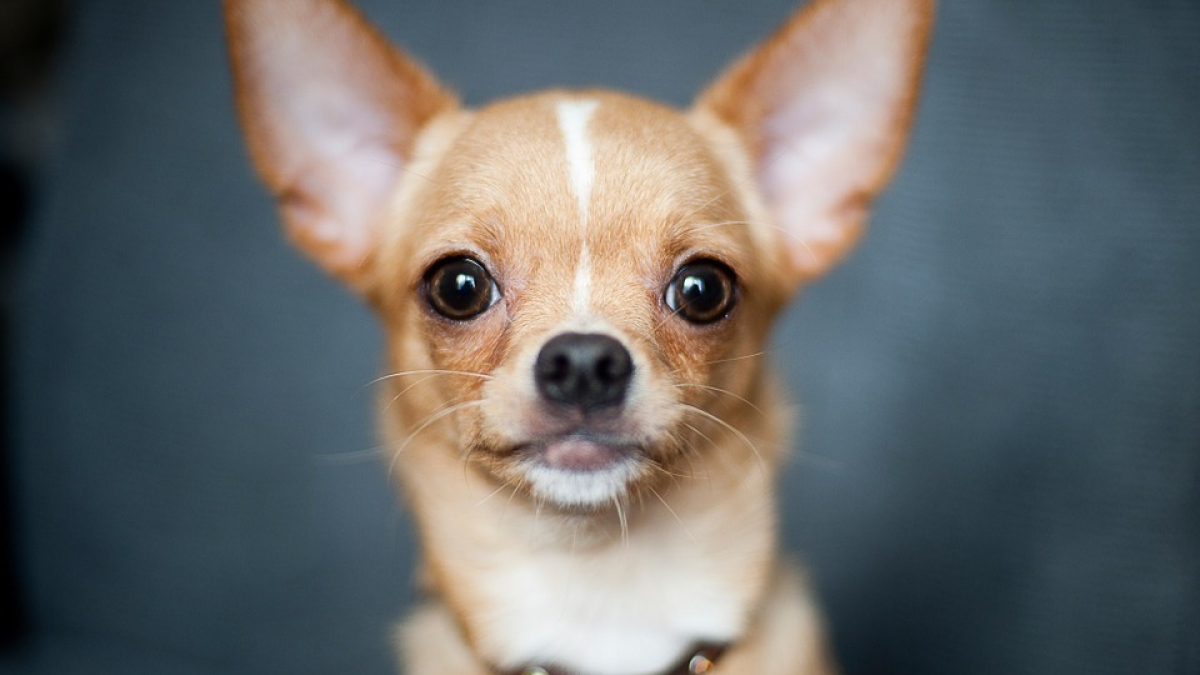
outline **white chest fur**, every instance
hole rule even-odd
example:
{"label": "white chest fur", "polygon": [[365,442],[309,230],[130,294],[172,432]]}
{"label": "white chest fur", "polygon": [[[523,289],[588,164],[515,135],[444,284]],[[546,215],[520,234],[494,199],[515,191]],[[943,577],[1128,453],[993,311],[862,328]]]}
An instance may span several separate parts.
{"label": "white chest fur", "polygon": [[737,573],[737,566],[694,541],[677,521],[631,531],[627,540],[614,541],[581,553],[554,549],[483,572],[478,588],[494,612],[475,616],[478,644],[501,668],[516,667],[527,664],[551,664],[597,675],[625,675],[660,672],[682,657],[695,641],[734,641],[744,630],[755,585]]}

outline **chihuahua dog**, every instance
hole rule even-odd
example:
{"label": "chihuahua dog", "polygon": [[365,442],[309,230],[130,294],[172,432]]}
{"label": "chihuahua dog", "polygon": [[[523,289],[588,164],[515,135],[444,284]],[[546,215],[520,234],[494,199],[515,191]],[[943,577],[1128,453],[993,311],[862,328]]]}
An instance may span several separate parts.
{"label": "chihuahua dog", "polygon": [[298,247],[373,305],[385,329],[387,369],[380,408],[389,463],[417,521],[428,599],[398,631],[400,657],[412,675],[761,673],[823,675],[836,670],[805,577],[777,555],[776,476],[787,446],[788,410],[763,352],[773,318],[793,293],[837,263],[860,237],[870,204],[894,171],[909,128],[932,19],[932,0],[815,0],[709,86],[686,112],[607,90],[551,90],[470,109],[341,0],[226,0],[225,12],[238,109],[254,164],[278,202],[285,228]]}

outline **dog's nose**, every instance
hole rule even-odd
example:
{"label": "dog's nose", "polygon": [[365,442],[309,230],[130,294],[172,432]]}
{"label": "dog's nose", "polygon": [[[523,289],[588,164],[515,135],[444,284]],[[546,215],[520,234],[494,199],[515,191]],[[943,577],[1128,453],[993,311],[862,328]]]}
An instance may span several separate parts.
{"label": "dog's nose", "polygon": [[586,411],[619,404],[623,400],[633,373],[633,363],[629,352],[619,341],[606,335],[598,334],[564,333],[553,338],[544,345],[538,355],[534,368],[535,381],[542,396],[549,401],[576,407]]}

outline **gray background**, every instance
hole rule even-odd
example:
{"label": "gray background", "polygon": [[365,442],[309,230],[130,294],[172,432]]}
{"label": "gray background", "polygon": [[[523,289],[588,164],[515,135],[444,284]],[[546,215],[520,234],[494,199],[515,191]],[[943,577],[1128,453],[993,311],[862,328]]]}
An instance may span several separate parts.
{"label": "gray background", "polygon": [[[1191,1],[1043,0],[944,0],[912,146],[898,179],[879,206],[868,241],[846,265],[808,292],[777,327],[773,353],[805,408],[800,454],[783,480],[786,543],[811,563],[847,674],[1200,674],[1200,6]],[[412,536],[374,460],[370,415],[380,336],[368,311],[285,246],[266,195],[252,176],[234,122],[216,2],[79,1],[53,97],[62,119],[28,245],[19,261],[13,466],[18,564],[32,630],[22,648],[0,657],[0,672],[19,674],[388,673],[386,629],[411,599]],[[792,1],[391,2],[363,2],[368,14],[472,102],[551,85],[609,85],[681,105],[735,55],[771,30],[792,9]]]}

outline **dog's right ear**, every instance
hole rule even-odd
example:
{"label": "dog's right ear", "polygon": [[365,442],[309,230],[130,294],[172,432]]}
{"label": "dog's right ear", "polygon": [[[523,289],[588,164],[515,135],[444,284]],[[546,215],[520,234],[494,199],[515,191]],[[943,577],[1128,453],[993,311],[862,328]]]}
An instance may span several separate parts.
{"label": "dog's right ear", "polygon": [[417,133],[437,114],[457,107],[456,100],[417,64],[396,49],[356,11],[341,0],[225,0],[224,9],[238,111],[255,166],[279,203],[285,225],[294,242],[328,271],[360,290],[364,290],[381,216],[407,162]]}

